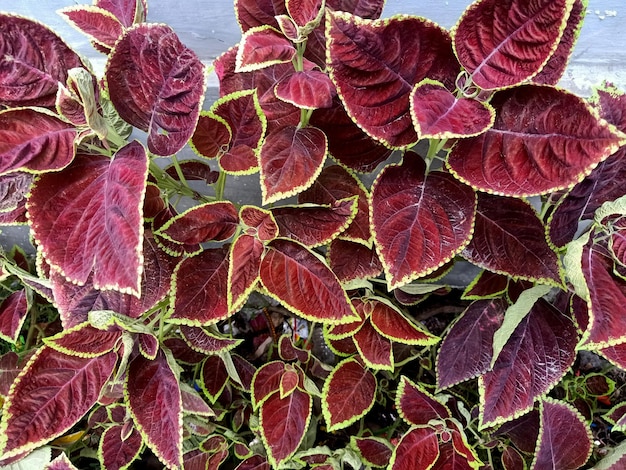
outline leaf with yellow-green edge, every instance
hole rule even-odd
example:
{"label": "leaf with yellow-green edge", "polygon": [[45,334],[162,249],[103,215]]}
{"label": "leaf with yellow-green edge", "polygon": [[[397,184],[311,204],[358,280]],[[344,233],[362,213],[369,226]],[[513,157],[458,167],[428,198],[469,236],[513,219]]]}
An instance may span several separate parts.
{"label": "leaf with yellow-green edge", "polygon": [[69,459],[65,453],[62,453],[53,460],[45,465],[42,470],[78,470],[77,466],[74,466],[70,459]]}
{"label": "leaf with yellow-green edge", "polygon": [[282,376],[285,370],[285,363],[278,361],[271,361],[260,367],[254,374],[251,384],[251,396],[253,408],[256,410],[268,397],[279,390]]}
{"label": "leaf with yellow-green edge", "polygon": [[291,62],[296,53],[295,47],[288,39],[284,37],[280,31],[269,25],[264,25],[251,28],[244,33],[237,51],[235,72],[249,72],[268,67],[272,65]]}
{"label": "leaf with yellow-green edge", "polygon": [[392,455],[388,468],[391,470],[420,469],[427,470],[432,469],[440,456],[439,443],[439,439],[436,433],[436,430],[428,426],[422,427],[413,427],[402,436],[398,444],[394,449]]}
{"label": "leaf with yellow-green edge", "polygon": [[123,330],[117,325],[112,323],[107,329],[97,329],[88,322],[84,322],[63,331],[53,336],[44,338],[44,343],[50,347],[64,354],[86,358],[91,358],[101,356],[111,351],[119,345]]}
{"label": "leaf with yellow-green edge", "polygon": [[261,283],[270,296],[280,301],[283,305],[294,313],[312,321],[334,324],[349,323],[359,318],[346,293],[336,277],[321,257],[297,242],[287,239],[277,238],[269,243],[260,265],[260,277]]}
{"label": "leaf with yellow-green edge", "polygon": [[350,445],[359,455],[364,464],[380,468],[386,467],[389,463],[392,454],[393,448],[392,444],[384,438],[373,436],[362,437],[352,436],[350,438]]}
{"label": "leaf with yellow-green edge", "polygon": [[311,186],[322,170],[328,148],[327,138],[322,131],[314,127],[286,126],[268,134],[260,150],[259,160],[263,206],[297,194]]}
{"label": "leaf with yellow-green edge", "polygon": [[32,301],[32,296],[27,289],[23,288],[12,293],[0,302],[0,337],[10,343],[15,344],[19,336],[23,324],[31,307]]}
{"label": "leaf with yellow-green edge", "polygon": [[363,366],[357,358],[351,357],[344,360],[337,365],[326,379],[322,391],[322,411],[329,432],[345,428],[365,415],[374,405],[377,387],[377,382],[373,373]]}
{"label": "leaf with yellow-green edge", "polygon": [[207,357],[206,357],[202,364],[202,370],[200,378],[200,385],[203,391],[211,403],[215,403],[228,383],[229,375],[223,360],[219,355],[212,355]]}
{"label": "leaf with yellow-green edge", "polygon": [[[328,264],[341,282],[345,284],[362,281],[378,277],[383,271],[383,267],[377,254],[375,248],[367,246],[361,243],[345,240],[341,235],[337,238],[332,240],[327,251]],[[350,226],[346,232],[350,231]]]}
{"label": "leaf with yellow-green edge", "polygon": [[228,283],[227,298],[229,311],[236,311],[243,305],[248,298],[250,294],[258,284],[261,260],[265,248],[263,243],[257,237],[243,233],[237,237],[230,247],[228,274]]}
{"label": "leaf with yellow-green edge", "polygon": [[419,385],[414,383],[403,375],[397,388],[395,402],[396,408],[404,421],[411,425],[425,425],[432,420],[442,420],[451,416],[450,409]]}
{"label": "leaf with yellow-green edge", "polygon": [[281,399],[285,398],[295,391],[295,390],[298,385],[300,378],[296,369],[291,365],[287,364],[280,378],[279,395]]}
{"label": "leaf with yellow-green edge", "polygon": [[361,327],[363,323],[369,315],[370,311],[365,309],[369,307],[361,298],[352,298],[351,301],[352,305],[359,316],[359,318],[355,318],[350,322],[341,324],[325,325],[324,333],[324,337],[328,339],[339,340],[345,339],[353,336]]}
{"label": "leaf with yellow-green edge", "polygon": [[376,370],[383,370],[394,371],[394,358],[391,340],[379,334],[377,330],[371,324],[370,319],[366,319],[352,337],[361,358],[367,367]]}
{"label": "leaf with yellow-green edge", "polygon": [[596,464],[593,468],[595,470],[619,470],[626,466],[626,441],[622,441],[621,443],[614,447],[610,448],[605,456],[599,461]]}
{"label": "leaf with yellow-green edge", "polygon": [[0,450],[4,459],[28,452],[65,433],[75,425],[96,403],[103,388],[111,376],[117,361],[117,354],[112,352],[93,358],[84,358],[66,355],[47,346],[43,346],[36,351],[13,383],[3,409],[3,415],[0,424]]}
{"label": "leaf with yellow-green edge", "polygon": [[140,433],[136,429],[132,428],[129,435],[126,435],[126,425],[116,424],[105,429],[98,444],[98,458],[103,468],[115,468],[121,470],[127,469],[131,463],[138,458],[143,447],[143,439]]}
{"label": "leaf with yellow-green edge", "polygon": [[478,300],[501,297],[506,291],[508,286],[509,280],[508,276],[486,270],[482,270],[467,286],[462,294],[462,298],[468,300]]}
{"label": "leaf with yellow-green edge", "polygon": [[61,9],[56,12],[63,17],[73,26],[81,32],[88,36],[93,45],[102,49],[108,53],[114,46],[116,41],[123,34],[123,25],[112,12],[96,5],[75,5]]}
{"label": "leaf with yellow-green edge", "polygon": [[233,349],[244,340],[225,337],[220,336],[204,328],[191,326],[181,325],[180,329],[182,337],[189,346],[195,351],[208,355],[219,354],[223,352],[227,352]]}
{"label": "leaf with yellow-green edge", "polygon": [[254,236],[263,242],[268,242],[276,238],[280,232],[275,219],[271,210],[263,209],[255,206],[243,205],[239,212],[239,217],[241,221],[248,229],[244,229],[244,233]]}

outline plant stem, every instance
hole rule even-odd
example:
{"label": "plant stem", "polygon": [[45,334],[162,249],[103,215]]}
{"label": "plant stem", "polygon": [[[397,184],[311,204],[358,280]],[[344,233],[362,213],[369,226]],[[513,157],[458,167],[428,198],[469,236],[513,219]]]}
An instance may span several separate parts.
{"label": "plant stem", "polygon": [[224,195],[226,180],[226,174],[223,170],[219,174],[217,182],[215,184],[215,190],[216,196],[215,196],[217,201],[221,201],[224,199]]}

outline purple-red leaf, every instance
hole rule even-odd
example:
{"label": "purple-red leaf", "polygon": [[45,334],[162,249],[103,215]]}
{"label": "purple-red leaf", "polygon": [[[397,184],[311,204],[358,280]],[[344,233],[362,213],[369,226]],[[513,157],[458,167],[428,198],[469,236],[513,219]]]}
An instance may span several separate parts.
{"label": "purple-red leaf", "polygon": [[0,429],[3,436],[2,449],[3,458],[11,457],[36,448],[71,429],[95,404],[117,361],[117,355],[113,352],[94,358],[83,358],[66,355],[44,345],[33,356],[13,384],[5,405]]}
{"label": "purple-red leaf", "polygon": [[501,325],[507,305],[505,299],[495,299],[491,300],[479,300],[472,303],[454,324],[443,341],[437,357],[437,385],[439,389],[443,389],[478,376],[489,370],[493,354],[493,335]]}
{"label": "purple-red leaf", "polygon": [[134,427],[129,435],[124,435],[125,425],[119,424],[106,428],[100,439],[98,450],[100,462],[105,469],[121,469],[125,468],[138,457],[143,445],[143,440],[141,435]]}
{"label": "purple-red leaf", "polygon": [[312,127],[301,128],[294,126],[288,126],[269,134],[259,152],[262,196],[264,205],[296,194],[311,186],[321,171],[326,157],[327,149],[327,140],[325,134],[319,129]]}
{"label": "purple-red leaf", "polygon": [[77,6],[67,7],[57,11],[71,24],[86,35],[99,46],[109,52],[114,46],[116,41],[123,34],[123,26],[115,16],[109,11],[94,5],[75,5]]}
{"label": "purple-red leaf", "polygon": [[[194,180],[203,181],[209,185],[215,183],[219,176],[219,172],[212,170],[209,164],[205,162],[196,160],[186,160],[184,161],[179,161],[178,164],[183,176],[187,180]],[[170,176],[179,181],[179,176],[175,166],[171,165],[165,168],[165,170]]]}
{"label": "purple-red leaf", "polygon": [[141,260],[143,219],[142,214],[143,196],[145,192],[148,158],[145,150],[141,144],[135,141],[120,149],[113,158],[79,155],[72,166],[61,172],[42,175],[32,189],[28,204],[32,231],[46,260],[71,281],[81,284],[86,283],[91,273],[94,287],[98,289],[114,289],[139,296],[142,270]]}
{"label": "purple-red leaf", "polygon": [[333,106],[333,99],[336,95],[336,91],[334,86],[327,74],[316,70],[297,72],[287,77],[277,84],[275,90],[276,96],[280,99],[300,108],[308,109],[329,108]]}
{"label": "purple-red leaf", "polygon": [[225,241],[233,235],[238,225],[238,216],[236,207],[229,201],[217,201],[196,206],[172,218],[156,231],[155,234],[162,236],[173,242],[181,244],[198,244],[213,241]]}
{"label": "purple-red leaf", "polygon": [[373,186],[371,201],[372,228],[377,249],[385,269],[389,288],[393,289],[432,272],[450,260],[469,242],[474,222],[476,206],[476,197],[472,188],[454,179],[450,174],[440,171],[426,172],[426,165],[418,155],[411,153],[405,155],[403,164],[387,166],[379,175]]}
{"label": "purple-red leaf", "polygon": [[305,318],[326,323],[336,324],[349,322],[355,319],[356,315],[345,292],[336,277],[324,262],[303,246],[293,241],[282,239],[276,239],[267,246],[267,251],[261,262],[260,271],[260,278],[263,285],[270,295],[281,301],[286,307]]}
{"label": "purple-red leaf", "polygon": [[304,204],[274,208],[272,214],[279,228],[279,237],[290,238],[310,247],[325,245],[342,233],[352,222],[357,211],[357,195],[345,199],[334,201],[329,205],[323,206]]}
{"label": "purple-red leaf", "polygon": [[442,420],[451,416],[449,409],[420,387],[412,382],[404,376],[402,376],[396,395],[395,403],[400,415],[405,421],[411,425],[427,425],[430,420]]}
{"label": "purple-red leaf", "polygon": [[377,384],[376,377],[355,358],[348,358],[337,365],[326,380],[323,387],[322,408],[324,417],[329,431],[345,428],[366,414],[374,404],[376,394]]}
{"label": "purple-red leaf", "polygon": [[107,64],[105,74],[107,87],[111,100],[122,119],[148,133],[147,145],[150,151],[158,155],[168,156],[177,152],[184,146],[193,133],[198,118],[205,89],[205,77],[203,65],[194,52],[181,43],[176,34],[169,26],[158,24],[140,24],[127,30],[124,35],[116,44]]}
{"label": "purple-red leaf", "polygon": [[555,50],[565,28],[572,0],[542,0],[534,2],[521,2],[513,0],[484,0],[472,4],[465,12],[455,28],[454,43],[455,51],[460,62],[470,75],[474,84],[483,89],[494,89],[513,86],[522,83],[537,74],[542,68]]}
{"label": "purple-red leaf", "polygon": [[403,435],[400,441],[393,452],[390,463],[390,470],[423,469],[430,469],[439,457],[439,440],[435,430],[429,427],[413,428]]}
{"label": "purple-red leaf", "polygon": [[[387,20],[365,20],[343,12],[327,12],[326,31],[328,39],[328,54],[330,75],[349,115],[371,136],[390,147],[405,147],[417,142],[418,138],[411,121],[409,96],[414,85],[427,77],[451,85],[460,68],[453,54],[449,34],[443,29],[424,19],[416,17],[397,17]],[[394,43],[397,47],[384,47]]]}
{"label": "purple-red leaf", "polygon": [[18,339],[21,328],[29,310],[29,303],[26,289],[23,288],[11,294],[0,303],[0,338],[14,344]]}
{"label": "purple-red leaf", "polygon": [[227,284],[229,264],[227,247],[207,249],[195,256],[185,259],[177,268],[174,274],[174,288],[175,295],[172,299],[172,313],[169,319],[177,323],[192,325],[206,325],[226,318],[229,314],[227,299]]}
{"label": "purple-red leaf", "polygon": [[369,368],[376,370],[386,370],[393,371],[394,365],[394,361],[391,341],[378,333],[367,318],[358,330],[354,333],[353,338],[356,347],[362,359]]}
{"label": "purple-red leaf", "polygon": [[425,79],[416,85],[411,94],[411,116],[419,138],[443,139],[472,136],[480,134],[489,128],[494,123],[495,113],[491,105],[469,98],[457,97],[440,83],[429,79]]}
{"label": "purple-red leaf", "polygon": [[0,176],[0,214],[9,212],[14,210],[25,203],[25,195],[29,192],[34,176],[34,175],[23,172],[13,172],[6,175]]}
{"label": "purple-red leaf", "polygon": [[261,405],[259,414],[261,435],[271,463],[276,467],[293,455],[300,445],[304,437],[309,424],[312,412],[312,398],[308,393],[296,388],[292,393],[283,398],[277,393],[270,395]]}
{"label": "purple-red leaf", "polygon": [[214,403],[224,390],[229,378],[228,372],[224,363],[220,356],[215,355],[213,356],[208,356],[204,361],[202,365],[201,385],[204,392],[212,403]]}
{"label": "purple-red leaf", "polygon": [[541,413],[541,431],[534,458],[531,468],[535,470],[550,468],[568,470],[574,470],[583,466],[587,461],[592,451],[591,434],[587,426],[586,420],[571,405],[548,398],[542,399]]}
{"label": "purple-red leaf", "polygon": [[412,345],[425,345],[435,343],[440,339],[429,333],[422,327],[405,317],[403,313],[385,302],[374,300],[368,302],[371,312],[369,317],[374,328],[383,336],[395,342]]}
{"label": "purple-red leaf", "polygon": [[573,321],[542,299],[539,299],[514,330],[495,362],[492,370],[482,375],[479,380],[480,400],[480,416],[481,426],[487,426],[506,421],[519,416],[533,407],[535,400],[550,390],[565,374],[572,365],[576,357],[575,349],[578,342],[578,336]]}
{"label": "purple-red leaf", "polygon": [[285,369],[285,363],[277,361],[273,361],[265,364],[256,371],[251,382],[251,395],[253,407],[256,408],[271,395],[279,391],[281,378]]}
{"label": "purple-red leaf", "polygon": [[561,285],[562,281],[558,256],[548,243],[545,236],[545,226],[531,205],[523,200],[515,198],[505,198],[480,192],[478,196],[478,203],[473,237],[462,252],[462,256],[474,264],[491,271],[508,275],[516,279],[520,278],[537,282]]}
{"label": "purple-red leaf", "polygon": [[3,13],[0,16],[0,71],[0,104],[13,107],[26,106],[36,106],[53,107],[55,102],[58,84],[67,82],[67,70],[78,67],[87,68],[78,55],[66,45],[64,41],[47,27],[40,23],[29,19]]}
{"label": "purple-red leaf", "polygon": [[448,156],[447,164],[456,176],[476,188],[487,192],[518,197],[543,194],[574,185],[585,177],[599,163],[617,150],[624,140],[614,134],[605,122],[598,120],[583,100],[563,90],[540,85],[526,85],[496,93],[490,102],[496,111],[495,125],[483,134],[458,141]]}
{"label": "purple-red leaf", "polygon": [[279,229],[271,211],[253,206],[242,206],[239,216],[242,223],[246,225],[250,229],[244,230],[246,234],[256,237],[263,242],[268,242],[278,237]]}
{"label": "purple-red leaf", "polygon": [[20,170],[35,173],[40,173],[59,170],[69,165],[76,155],[74,145],[77,134],[76,128],[49,112],[30,108],[8,109],[0,113],[0,175]]}
{"label": "purple-red leaf", "polygon": [[95,0],[95,5],[112,13],[124,27],[129,27],[136,23],[144,22],[147,14],[147,0]]}
{"label": "purple-red leaf", "polygon": [[[70,459],[67,457],[65,453],[61,453],[61,454],[44,466],[43,470],[79,470],[72,463]],[[22,464],[18,462],[17,465],[22,467]]]}
{"label": "purple-red leaf", "polygon": [[221,337],[199,327],[194,327],[182,325],[180,328],[182,336],[189,346],[194,350],[208,355],[213,354],[218,354],[232,349],[238,345],[242,340],[235,339],[231,338]]}
{"label": "purple-red leaf", "polygon": [[249,72],[277,64],[284,63],[289,63],[296,54],[296,50],[292,43],[276,29],[269,25],[265,25],[249,29],[243,34],[242,39],[238,47],[235,72]]}
{"label": "purple-red leaf", "polygon": [[21,370],[21,366],[19,363],[20,358],[15,352],[11,351],[0,356],[0,397],[5,398],[9,393],[10,388],[13,382]]}
{"label": "purple-red leaf", "polygon": [[115,325],[110,327],[106,330],[96,329],[88,323],[82,323],[74,327],[64,330],[56,335],[44,339],[45,344],[65,354],[87,358],[101,356],[113,350],[122,336],[123,332],[121,328]]}
{"label": "purple-red leaf", "polygon": [[256,237],[242,233],[231,246],[229,259],[228,282],[228,306],[229,310],[234,311],[239,309],[247,299],[259,280],[259,274],[261,259],[264,252],[264,244]]}
{"label": "purple-red leaf", "polygon": [[163,351],[159,350],[155,360],[149,360],[138,354],[130,363],[124,393],[134,422],[147,445],[163,463],[169,467],[182,467],[182,409],[181,398],[177,375],[173,372]]}
{"label": "purple-red leaf", "polygon": [[597,107],[601,117],[618,128],[621,132],[626,132],[626,93],[611,84],[605,82],[597,91],[595,95],[591,97],[591,102]]}
{"label": "purple-red leaf", "polygon": [[391,457],[393,449],[390,443],[383,439],[372,436],[370,437],[363,437],[351,436],[351,446],[356,449],[366,464],[377,467],[387,467]]}
{"label": "purple-red leaf", "polygon": [[353,280],[360,279],[374,278],[380,275],[384,269],[374,249],[369,248],[362,244],[340,239],[336,239],[331,242],[328,254],[328,263],[332,270],[340,281],[345,283]]}

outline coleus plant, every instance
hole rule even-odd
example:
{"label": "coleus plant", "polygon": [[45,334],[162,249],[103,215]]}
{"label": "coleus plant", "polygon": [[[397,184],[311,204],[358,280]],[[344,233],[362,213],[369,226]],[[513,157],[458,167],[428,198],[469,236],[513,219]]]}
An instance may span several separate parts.
{"label": "coleus plant", "polygon": [[[242,41],[214,61],[221,97],[203,110],[207,68],[167,25],[147,22],[146,0],[95,0],[93,5],[74,5],[59,12],[108,57],[102,78],[46,25],[9,13],[0,14],[0,215],[2,224],[28,224],[37,256],[18,248],[2,253],[0,335],[6,342],[0,361],[0,394],[4,402],[0,427],[0,463],[66,469],[96,463],[106,469],[128,468],[137,458],[170,468],[425,468],[573,469],[586,465],[592,453],[589,411],[562,388],[571,381],[579,349],[590,351],[619,368],[626,368],[625,194],[626,94],[606,83],[586,100],[558,87],[583,21],[587,3],[581,0],[478,0],[470,5],[450,32],[425,18],[405,14],[381,19],[384,0],[235,0],[235,11],[242,30]],[[256,173],[262,198],[242,203],[224,197],[227,182]],[[460,294],[444,277],[456,264],[476,265],[477,276]],[[626,428],[626,404],[616,403],[601,416],[618,432]],[[428,309],[459,309],[443,328],[427,323]],[[601,465],[617,469],[626,451],[620,445]],[[188,144],[198,156],[182,162],[175,156]]]}

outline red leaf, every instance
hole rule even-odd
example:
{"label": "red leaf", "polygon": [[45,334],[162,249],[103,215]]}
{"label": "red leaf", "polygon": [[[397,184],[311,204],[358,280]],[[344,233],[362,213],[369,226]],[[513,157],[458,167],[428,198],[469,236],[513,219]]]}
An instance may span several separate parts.
{"label": "red leaf", "polygon": [[474,223],[476,199],[473,189],[456,181],[450,174],[439,171],[426,172],[426,165],[418,155],[410,153],[404,157],[404,162],[399,165],[393,164],[386,167],[379,175],[372,188],[372,228],[378,252],[385,269],[389,289],[394,289],[435,270],[450,260],[469,242]]}
{"label": "red leaf", "polygon": [[2,455],[6,458],[30,451],[57,437],[62,435],[74,426],[91,408],[96,402],[104,385],[108,380],[117,361],[117,356],[114,352],[95,358],[83,358],[66,355],[44,345],[36,352],[14,383],[5,404],[0,430],[4,437]]}
{"label": "red leaf", "polygon": [[146,444],[166,466],[182,466],[182,407],[177,375],[171,369],[163,351],[159,350],[155,360],[148,360],[139,354],[130,362],[124,392],[132,417]]}
{"label": "red leaf", "polygon": [[238,22],[241,28],[244,32],[255,26],[269,25],[278,27],[275,16],[287,14],[287,11],[283,1],[277,2],[273,0],[235,0],[235,11]]}
{"label": "red leaf", "polygon": [[15,352],[11,351],[0,356],[0,397],[6,398],[9,393],[10,387],[22,369],[19,364],[19,357]]}
{"label": "red leaf", "polygon": [[33,234],[48,262],[73,282],[84,284],[93,272],[93,286],[98,289],[113,289],[139,296],[142,270],[141,260],[143,220],[142,216],[143,198],[145,192],[148,158],[142,145],[135,141],[120,149],[112,160],[105,157],[79,155],[72,166],[61,172],[44,174],[32,188],[28,206]]}
{"label": "red leaf", "polygon": [[253,407],[256,409],[262,403],[271,395],[279,391],[281,378],[285,370],[285,363],[277,361],[273,361],[265,364],[256,371],[253,377],[251,385],[251,395]]}
{"label": "red leaf", "polygon": [[302,128],[289,126],[268,134],[262,147],[259,158],[260,162],[261,184],[263,203],[265,205],[296,194],[311,186],[321,171],[327,153],[327,140],[323,132],[316,128],[310,127]]}
{"label": "red leaf", "polygon": [[310,395],[296,388],[293,393],[282,399],[278,393],[269,396],[260,406],[260,424],[261,436],[267,451],[270,462],[277,467],[295,453],[302,441],[310,421],[312,410],[312,399]]}
{"label": "red leaf", "polygon": [[143,440],[141,434],[133,428],[129,436],[123,436],[125,425],[115,425],[110,427],[106,428],[100,439],[98,451],[103,468],[110,469],[120,469],[125,468],[138,457],[143,445]]}
{"label": "red leaf", "polygon": [[378,333],[372,326],[369,320],[365,320],[360,328],[355,333],[353,337],[354,342],[361,357],[368,367],[377,370],[386,370],[393,371],[394,363],[391,341]]}
{"label": "red leaf", "polygon": [[123,34],[123,26],[115,16],[109,11],[94,5],[75,5],[77,6],[67,7],[57,11],[71,24],[79,30],[88,36],[100,46],[109,52],[114,46],[116,41]]}
{"label": "red leaf", "polygon": [[371,310],[370,319],[373,327],[383,336],[395,342],[413,345],[425,345],[435,343],[440,339],[431,334],[419,325],[410,320],[400,311],[381,301],[374,300],[369,302]]}
{"label": "red leaf", "polygon": [[575,349],[578,342],[578,335],[572,321],[541,298],[515,329],[496,360],[492,370],[481,376],[479,380],[480,402],[480,415],[481,427],[509,420],[531,409],[536,399],[549,391],[565,374],[572,365],[576,357]]}
{"label": "red leaf", "polygon": [[228,276],[228,306],[229,310],[234,311],[238,310],[247,299],[249,295],[257,284],[259,277],[261,259],[265,248],[262,242],[258,238],[245,234],[241,234],[231,246]]}
{"label": "red leaf", "polygon": [[13,210],[24,204],[26,195],[30,190],[34,175],[23,172],[13,172],[6,175],[0,176],[0,214]]}
{"label": "red leaf", "polygon": [[229,376],[224,362],[218,354],[214,356],[208,356],[204,361],[202,365],[201,385],[204,392],[212,403],[214,403],[223,391],[228,381]]}
{"label": "red leaf", "polygon": [[263,285],[270,295],[278,299],[289,309],[305,318],[330,324],[346,323],[354,320],[356,316],[345,292],[337,279],[330,269],[318,257],[301,245],[292,241],[281,239],[277,239],[267,244],[267,251],[261,262],[260,271],[260,278]]}
{"label": "red leaf", "polygon": [[583,417],[570,405],[546,397],[542,402],[541,411],[541,431],[534,458],[532,468],[536,469],[549,468],[568,470],[578,469],[586,463],[592,451],[591,434]]}
{"label": "red leaf", "polygon": [[412,382],[404,376],[402,376],[396,395],[396,407],[404,420],[411,425],[427,425],[430,420],[441,420],[451,417],[449,409],[420,387]]}
{"label": "red leaf", "polygon": [[326,73],[315,70],[307,71],[297,72],[287,77],[277,84],[275,90],[276,96],[280,99],[300,108],[308,109],[329,108],[333,106],[333,99],[336,95],[336,91],[334,85]]}
{"label": "red leaf", "polygon": [[358,195],[358,210],[354,219],[346,230],[340,234],[340,238],[370,245],[372,237],[370,230],[369,215],[368,193],[361,181],[353,174],[340,165],[332,165],[324,168],[312,186],[298,195],[298,203],[332,204],[337,201]]}
{"label": "red leaf", "polygon": [[618,128],[621,132],[626,132],[626,93],[609,83],[604,83],[602,88],[598,89],[596,96],[592,96],[591,101],[597,107],[601,117]]}
{"label": "red leaf", "polygon": [[292,18],[299,27],[304,27],[317,19],[320,14],[321,7],[325,3],[321,0],[286,0],[285,4],[290,17]]}
{"label": "red leaf", "polygon": [[279,237],[290,238],[309,247],[314,247],[327,244],[339,235],[353,222],[357,209],[357,195],[349,198],[335,201],[328,205],[322,206],[308,204],[280,207],[272,209],[272,214],[279,228]]}
{"label": "red leaf", "polygon": [[157,155],[168,156],[178,152],[186,143],[192,135],[197,122],[205,89],[204,66],[194,52],[182,44],[175,33],[169,26],[161,24],[139,24],[125,31],[124,36],[116,43],[114,51],[110,55],[105,72],[106,84],[111,100],[122,119],[142,130],[149,133],[147,143],[149,150]]}
{"label": "red leaf", "polygon": [[200,394],[193,388],[181,381],[180,386],[182,407],[185,414],[190,414],[196,416],[203,416],[214,417],[215,413],[209,406]]}
{"label": "red leaf", "polygon": [[136,341],[139,347],[139,352],[147,359],[154,360],[158,351],[159,346],[159,342],[156,336],[150,333],[140,333],[142,332],[136,334]]}
{"label": "red leaf", "polygon": [[365,415],[374,404],[377,386],[376,378],[369,370],[363,367],[359,361],[354,358],[348,358],[337,365],[326,380],[323,387],[322,410],[329,432],[346,427]]}
{"label": "red leaf", "polygon": [[482,89],[496,89],[517,85],[536,75],[542,68],[557,47],[566,24],[571,4],[569,0],[543,0],[531,3],[512,0],[484,0],[473,4],[466,10],[455,29],[454,46],[459,61],[470,74],[473,82]]}
{"label": "red leaf", "polygon": [[433,429],[429,427],[421,427],[412,429],[402,436],[402,438],[393,452],[390,464],[390,470],[421,469],[429,469],[437,460],[439,456],[439,440]]}
{"label": "red leaf", "polygon": [[207,325],[226,318],[230,315],[227,303],[228,255],[228,247],[203,250],[200,254],[185,259],[177,268],[174,274],[175,295],[172,300],[173,311],[169,319],[179,323],[193,325]]}
{"label": "red leaf", "polygon": [[74,327],[64,330],[56,335],[44,339],[44,343],[50,347],[55,349],[64,354],[86,358],[102,356],[113,350],[122,336],[123,330],[116,325],[110,327],[106,330],[96,329],[88,323],[82,323]]}
{"label": "red leaf", "polygon": [[480,192],[478,196],[478,203],[473,237],[462,252],[463,257],[476,265],[494,272],[502,273],[517,279],[524,279],[561,286],[562,280],[558,256],[546,241],[545,234],[546,228],[536,212],[528,202],[517,198],[505,198]]}
{"label": "red leaf", "polygon": [[[184,161],[179,161],[179,166],[183,175],[186,180],[194,180],[203,181],[208,185],[213,184],[218,180],[219,172],[212,170],[209,164],[198,160],[188,160]],[[165,168],[165,170],[170,176],[179,181],[178,173],[173,164]]]}
{"label": "red leaf", "polygon": [[[62,453],[59,455],[49,463],[45,465],[44,470],[77,470],[77,467],[75,467],[65,453]],[[20,466],[26,462],[20,463],[18,461],[17,465]]]}
{"label": "red leaf", "polygon": [[190,347],[194,350],[208,355],[213,354],[218,354],[232,349],[243,341],[239,339],[221,337],[199,327],[193,327],[181,325],[180,330],[184,339]]}
{"label": "red leaf", "polygon": [[70,164],[76,155],[74,145],[77,133],[74,127],[49,112],[30,108],[11,109],[0,112],[0,175],[21,170],[36,173],[60,170]]}
{"label": "red leaf", "polygon": [[[270,465],[267,461],[265,457],[258,455],[253,455],[240,463],[236,468],[236,470],[271,470]],[[239,0],[240,3],[243,0]]]}
{"label": "red leaf", "polygon": [[256,70],[280,63],[289,63],[296,54],[296,50],[291,42],[276,29],[269,25],[261,25],[263,26],[254,27],[244,32],[238,47],[235,72],[248,72]]}
{"label": "red leaf", "polygon": [[382,273],[383,267],[375,251],[359,243],[355,243],[340,239],[336,239],[331,242],[328,254],[328,262],[332,270],[341,282],[343,283],[358,279],[374,278]]}
{"label": "red leaf", "polygon": [[136,22],[145,22],[147,11],[147,0],[95,0],[95,5],[112,13],[119,21],[123,26],[128,27],[132,26]]}
{"label": "red leaf", "polygon": [[14,344],[18,338],[24,321],[29,311],[29,303],[26,291],[23,287],[22,289],[12,293],[0,303],[0,338]]}
{"label": "red leaf", "polygon": [[246,230],[246,234],[253,235],[261,241],[266,242],[273,240],[278,236],[279,230],[273,215],[271,211],[252,206],[242,206],[239,216],[242,223],[253,230]]}
{"label": "red leaf", "polygon": [[365,463],[377,467],[386,467],[389,463],[393,450],[391,444],[381,438],[373,437],[363,437],[351,436],[351,445],[357,449]]}
{"label": "red leaf", "polygon": [[489,369],[493,355],[493,335],[501,326],[508,303],[503,299],[494,299],[492,300],[477,300],[469,306],[451,328],[442,343],[437,359],[437,389],[443,389],[486,373]]}
{"label": "red leaf", "polygon": [[459,140],[448,156],[447,164],[456,176],[479,190],[498,194],[518,197],[543,194],[571,186],[578,182],[600,162],[616,151],[624,141],[613,133],[605,123],[597,119],[582,99],[560,89],[535,85],[526,85],[496,93],[490,102],[496,111],[496,119],[493,127],[480,136]]}
{"label": "red leaf", "polygon": [[[3,13],[0,17],[0,35],[3,39],[0,49],[0,104],[12,107],[29,106],[39,106],[50,107],[54,106],[59,83],[66,83],[68,70],[77,67],[87,68],[78,55],[56,34],[41,23],[25,18]],[[1,124],[0,129],[5,127]]]}
{"label": "red leaf", "polygon": [[[397,17],[386,20],[364,20],[344,12],[329,12],[327,16],[326,34],[328,38],[328,65],[331,77],[348,113],[369,135],[390,147],[405,147],[417,142],[418,138],[411,121],[409,106],[409,96],[414,84],[427,77],[451,86],[460,68],[453,54],[449,35],[445,30],[426,20],[416,17]],[[397,47],[384,47],[383,44],[395,44]]]}
{"label": "red leaf", "polygon": [[225,241],[234,234],[239,222],[237,210],[230,201],[217,201],[196,206],[172,218],[156,231],[155,234],[162,236],[176,243],[183,244],[198,244],[213,241]]}
{"label": "red leaf", "polygon": [[411,116],[419,138],[444,139],[477,135],[487,130],[494,123],[495,113],[491,106],[473,99],[465,98],[458,98],[440,83],[426,78],[416,85],[411,92]]}

